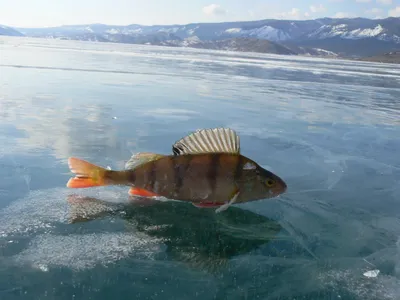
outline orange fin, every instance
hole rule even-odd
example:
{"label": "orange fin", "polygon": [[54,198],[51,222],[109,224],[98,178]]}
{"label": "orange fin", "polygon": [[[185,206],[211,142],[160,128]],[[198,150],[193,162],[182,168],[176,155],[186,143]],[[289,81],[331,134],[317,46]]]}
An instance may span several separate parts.
{"label": "orange fin", "polygon": [[152,192],[145,189],[138,188],[134,187],[133,187],[129,189],[129,194],[133,196],[151,197],[160,196],[157,194]]}
{"label": "orange fin", "polygon": [[208,208],[219,207],[223,204],[218,204],[210,202],[204,202],[202,203],[191,203],[195,206],[199,208]]}
{"label": "orange fin", "polygon": [[77,175],[68,181],[67,187],[72,188],[86,188],[98,186],[104,186],[108,184],[105,181],[105,175],[107,171],[106,169],[77,158],[72,157],[68,159],[69,167],[71,171]]}

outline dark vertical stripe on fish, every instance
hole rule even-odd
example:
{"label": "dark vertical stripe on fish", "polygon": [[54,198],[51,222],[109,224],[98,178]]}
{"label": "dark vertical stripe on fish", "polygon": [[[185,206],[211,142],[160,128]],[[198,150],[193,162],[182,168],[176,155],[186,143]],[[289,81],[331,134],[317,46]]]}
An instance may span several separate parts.
{"label": "dark vertical stripe on fish", "polygon": [[147,185],[149,190],[153,191],[156,178],[156,166],[155,161],[151,161],[149,166],[148,181]]}
{"label": "dark vertical stripe on fish", "polygon": [[219,165],[220,157],[221,159],[221,154],[217,153],[218,154],[213,154],[211,157],[210,164],[207,176],[208,178],[211,191],[214,192],[216,188],[217,181],[217,177]]}
{"label": "dark vertical stripe on fish", "polygon": [[237,161],[236,166],[234,172],[234,181],[237,183],[240,179],[243,173],[244,156],[240,155],[237,157]]}
{"label": "dark vertical stripe on fish", "polygon": [[177,163],[174,168],[175,190],[174,188],[174,193],[178,194],[183,184],[183,180],[185,176],[185,174],[189,166],[192,159],[192,155],[182,155],[184,156],[180,156],[178,160],[175,160]]}
{"label": "dark vertical stripe on fish", "polygon": [[136,178],[136,176],[135,171],[131,170],[129,171],[128,172],[128,180],[131,184],[135,184]]}
{"label": "dark vertical stripe on fish", "polygon": [[[175,188],[174,185],[176,181],[175,180],[175,163],[180,156],[176,155],[178,156],[168,156],[163,159],[160,159],[157,168],[157,173],[163,185],[161,189],[165,192],[171,197],[173,196],[173,192]],[[173,186],[173,188],[170,187]]]}

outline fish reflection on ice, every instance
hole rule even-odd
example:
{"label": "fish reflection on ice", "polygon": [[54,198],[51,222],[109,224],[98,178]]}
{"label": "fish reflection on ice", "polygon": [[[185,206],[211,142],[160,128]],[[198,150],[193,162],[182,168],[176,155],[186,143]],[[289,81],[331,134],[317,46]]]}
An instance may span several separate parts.
{"label": "fish reflection on ice", "polygon": [[117,216],[123,219],[128,232],[137,232],[154,239],[161,241],[166,247],[166,255],[171,258],[182,262],[194,268],[210,271],[215,271],[220,267],[226,265],[230,258],[250,252],[258,247],[271,241],[282,229],[279,223],[260,215],[234,207],[223,215],[217,215],[211,210],[200,210],[195,207],[176,201],[162,201],[132,197],[132,204],[112,204],[93,197],[85,197],[70,195],[67,199],[71,206],[69,217],[69,222],[74,223],[85,222],[109,216]]}
{"label": "fish reflection on ice", "polygon": [[62,267],[77,271],[96,267],[100,265],[107,266],[128,258],[132,260],[138,259],[143,263],[163,262],[170,259],[181,262],[195,270],[213,271],[225,265],[232,257],[248,253],[269,242],[280,232],[281,228],[279,224],[267,218],[239,208],[235,208],[223,215],[217,216],[213,210],[200,210],[193,206],[174,201],[167,202],[143,198],[128,198],[124,189],[99,189],[95,191],[82,191],[83,196],[71,195],[69,189],[54,188],[43,190],[33,191],[0,210],[0,250],[3,255],[2,263],[37,269],[48,273],[54,268]]}
{"label": "fish reflection on ice", "polygon": [[[279,246],[280,240],[286,239],[286,230],[281,228],[284,224],[279,224],[265,217],[233,206],[223,214],[216,214],[211,210],[200,210],[193,206],[178,202],[136,198],[126,198],[126,189],[83,191],[83,196],[71,195],[68,189],[56,188],[32,192],[0,211],[0,249],[3,255],[1,265],[7,268],[10,264],[51,274],[59,267],[79,271],[118,264],[129,259],[128,263],[138,264],[147,268],[137,272],[147,272],[151,275],[156,264],[165,270],[170,260],[181,263],[184,269],[228,276],[235,274],[237,286],[228,285],[223,288],[227,294],[251,287],[254,282],[248,279],[249,273],[258,283],[265,282],[257,290],[258,295],[267,299],[292,299],[296,296],[316,294],[322,299],[329,299],[327,295],[340,295],[341,299],[374,300],[397,300],[400,293],[400,242],[395,247],[388,247],[364,257],[352,256],[353,252],[331,255],[319,252],[316,259],[306,255],[292,255],[297,250],[286,247],[286,255],[268,256],[272,253],[264,250],[264,245]],[[380,272],[376,278],[366,278],[363,273],[379,268]],[[293,222],[287,210],[285,216]],[[340,244],[340,239],[334,242]]]}
{"label": "fish reflection on ice", "polygon": [[[43,271],[47,271],[54,266],[60,266],[69,268],[73,270],[79,270],[91,268],[98,264],[107,265],[131,255],[135,257],[142,257],[151,258],[153,253],[160,251],[159,240],[148,237],[142,237],[140,233],[134,234],[123,232],[106,232],[101,228],[93,230],[89,229],[85,234],[77,233],[75,228],[68,224],[68,204],[65,200],[68,195],[68,189],[53,188],[44,190],[34,191],[14,202],[0,211],[0,251],[3,256],[0,265],[8,266],[15,264],[30,268],[36,268]],[[125,200],[116,188],[114,191],[97,191],[95,195],[107,198],[113,204],[121,204]]]}

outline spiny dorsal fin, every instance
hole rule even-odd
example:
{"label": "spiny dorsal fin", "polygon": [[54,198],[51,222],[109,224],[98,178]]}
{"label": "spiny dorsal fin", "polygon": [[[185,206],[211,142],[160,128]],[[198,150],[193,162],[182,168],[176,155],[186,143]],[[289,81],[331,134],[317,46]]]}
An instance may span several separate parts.
{"label": "spiny dorsal fin", "polygon": [[125,167],[125,169],[134,169],[138,166],[151,161],[156,160],[164,156],[164,155],[154,153],[146,152],[142,152],[132,155],[132,157],[126,162]]}
{"label": "spiny dorsal fin", "polygon": [[233,129],[227,128],[214,128],[212,129],[205,129],[199,130],[181,139],[174,144],[172,148],[175,155],[191,154],[210,153],[227,153],[240,154],[240,142],[239,137]]}

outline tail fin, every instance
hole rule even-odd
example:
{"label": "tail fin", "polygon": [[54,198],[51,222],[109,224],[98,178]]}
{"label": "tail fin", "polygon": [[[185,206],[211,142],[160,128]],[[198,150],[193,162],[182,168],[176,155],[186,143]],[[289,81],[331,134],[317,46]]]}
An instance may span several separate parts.
{"label": "tail fin", "polygon": [[68,181],[67,187],[72,188],[86,188],[98,186],[103,186],[108,185],[105,179],[105,175],[107,170],[103,168],[80,159],[72,157],[71,156],[68,160],[69,167],[72,172],[76,174],[76,176]]}

